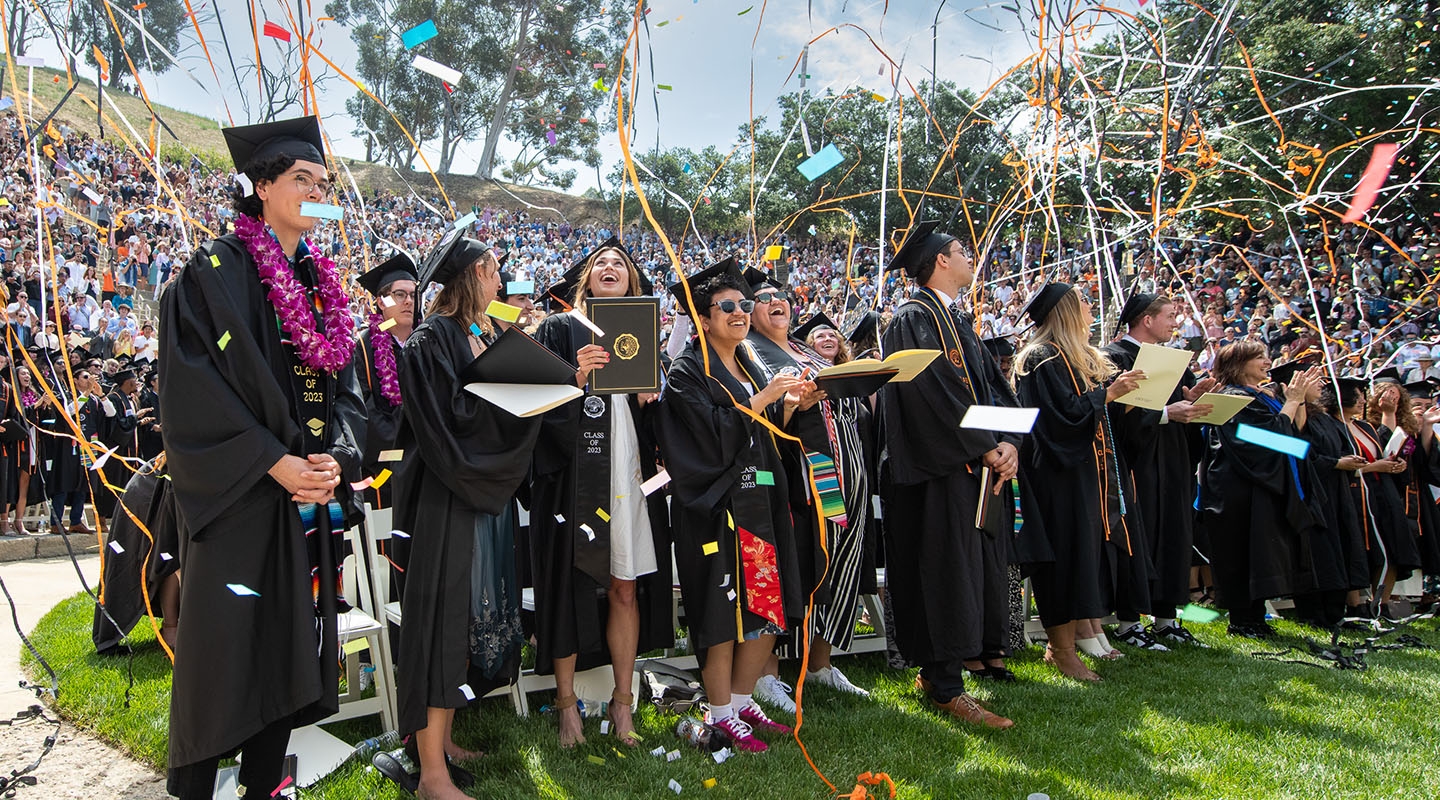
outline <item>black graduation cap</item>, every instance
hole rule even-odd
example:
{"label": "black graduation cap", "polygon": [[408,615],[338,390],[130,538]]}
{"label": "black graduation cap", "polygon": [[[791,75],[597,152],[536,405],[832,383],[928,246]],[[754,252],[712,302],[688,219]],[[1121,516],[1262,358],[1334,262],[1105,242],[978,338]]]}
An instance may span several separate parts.
{"label": "black graduation cap", "polygon": [[128,380],[136,378],[136,374],[133,369],[125,368],[117,371],[110,377],[110,381],[113,386],[120,386]]}
{"label": "black graduation cap", "polygon": [[1403,388],[1414,398],[1428,398],[1432,396],[1435,390],[1435,384],[1429,378],[1404,384]]}
{"label": "black graduation cap", "polygon": [[822,328],[828,328],[838,332],[838,326],[822,311],[812,316],[792,331],[791,336],[802,342],[806,341],[811,333]]}
{"label": "black graduation cap", "polygon": [[908,232],[900,247],[885,268],[885,270],[902,269],[909,277],[915,277],[919,270],[953,241],[955,237],[942,233],[936,233],[935,229],[940,225],[940,220],[928,220],[916,224]]}
{"label": "black graduation cap", "polygon": [[541,303],[548,310],[552,310],[555,303],[568,310],[578,282],[563,276],[559,281],[547,288],[541,297]]}
{"label": "black graduation cap", "polygon": [[634,267],[639,279],[640,294],[647,296],[654,295],[655,291],[654,284],[639,267],[621,241],[614,235],[573,263],[559,282],[546,291],[546,295],[556,297],[568,305],[576,289],[587,265],[601,250],[614,249],[621,253],[627,262]]}
{"label": "black graduation cap", "polygon": [[489,248],[482,243],[463,235],[468,230],[467,226],[462,228],[451,228],[439,242],[420,266],[417,293],[422,296],[430,283],[435,282],[443,284],[448,283],[464,268],[472,264],[482,256]]}
{"label": "black graduation cap", "polygon": [[768,285],[778,288],[783,288],[783,286],[777,278],[769,273],[747,266],[743,272],[743,277],[747,285],[753,290],[757,291],[762,287]]}
{"label": "black graduation cap", "polygon": [[990,351],[991,355],[997,359],[1004,357],[1014,356],[1016,352],[1015,345],[1009,336],[993,336],[982,339],[982,344]]}
{"label": "black graduation cap", "polygon": [[1142,316],[1145,310],[1156,301],[1158,295],[1142,292],[1137,292],[1130,295],[1121,309],[1118,319],[1119,325],[1129,325]]}
{"label": "black graduation cap", "polygon": [[680,313],[688,313],[688,303],[684,284],[688,282],[692,296],[702,283],[723,274],[728,274],[746,299],[753,298],[753,292],[741,272],[735,257],[732,256],[687,277],[686,281],[670,284],[666,290],[676,299]]}
{"label": "black graduation cap", "polygon": [[222,131],[236,169],[244,173],[252,163],[282,155],[290,156],[296,159],[324,165],[324,145],[317,116],[312,115],[304,117],[246,126],[227,128]]}
{"label": "black graduation cap", "polygon": [[1363,392],[1369,389],[1369,381],[1362,377],[1342,376],[1337,379],[1343,394],[1347,394],[1355,390]]}
{"label": "black graduation cap", "polygon": [[1021,315],[1027,315],[1038,325],[1043,323],[1061,299],[1072,290],[1071,284],[1060,282],[1048,282],[1035,292],[1021,311]]}
{"label": "black graduation cap", "polygon": [[357,278],[357,282],[372,295],[378,297],[383,287],[392,283],[397,280],[418,280],[418,275],[413,261],[406,253],[398,252],[378,266],[368,271]]}
{"label": "black graduation cap", "polygon": [[1387,382],[1399,384],[1403,381],[1398,369],[1394,366],[1389,366],[1371,376],[1371,383],[1376,383]]}
{"label": "black graduation cap", "polygon": [[1292,381],[1297,372],[1314,365],[1303,359],[1289,361],[1272,366],[1268,373],[1271,379],[1277,383],[1288,384]]}
{"label": "black graduation cap", "polygon": [[857,343],[877,333],[881,318],[880,313],[870,309],[862,315],[855,325],[846,335],[846,340],[851,343]]}

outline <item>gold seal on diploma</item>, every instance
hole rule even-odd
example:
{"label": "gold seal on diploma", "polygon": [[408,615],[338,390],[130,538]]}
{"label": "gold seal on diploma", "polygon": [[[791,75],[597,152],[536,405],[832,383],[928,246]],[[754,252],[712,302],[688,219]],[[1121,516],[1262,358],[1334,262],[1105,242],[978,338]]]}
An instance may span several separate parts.
{"label": "gold seal on diploma", "polygon": [[614,345],[615,353],[623,360],[628,360],[632,359],[640,353],[640,343],[635,335],[628,333],[624,333],[617,336]]}

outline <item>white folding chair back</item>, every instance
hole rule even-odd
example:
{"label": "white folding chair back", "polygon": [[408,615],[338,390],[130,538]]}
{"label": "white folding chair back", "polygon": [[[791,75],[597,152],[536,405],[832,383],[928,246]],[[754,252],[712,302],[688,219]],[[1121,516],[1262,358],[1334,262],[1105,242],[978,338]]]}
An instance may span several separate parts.
{"label": "white folding chair back", "polygon": [[[392,656],[387,628],[373,613],[383,606],[378,603],[373,580],[379,570],[374,567],[376,560],[372,555],[374,545],[363,536],[358,527],[345,531],[345,539],[351,545],[352,555],[346,558],[345,589],[347,599],[354,608],[339,617],[337,630],[346,677],[346,690],[340,697],[340,710],[326,721],[338,721],[378,713],[384,730],[395,730],[398,720]],[[370,649],[376,695],[369,698],[362,697],[360,681],[362,667],[359,655],[366,649]],[[357,648],[353,643],[362,639],[365,644]]]}

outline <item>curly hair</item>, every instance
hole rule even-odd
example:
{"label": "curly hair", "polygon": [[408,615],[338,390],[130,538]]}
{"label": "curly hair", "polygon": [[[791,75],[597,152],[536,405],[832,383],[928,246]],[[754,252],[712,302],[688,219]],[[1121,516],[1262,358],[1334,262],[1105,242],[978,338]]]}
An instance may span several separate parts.
{"label": "curly hair", "polygon": [[[292,167],[298,161],[295,157],[282,154],[251,163],[245,173],[256,186],[263,181],[273,181]],[[258,194],[253,191],[247,195],[238,183],[231,188],[232,207],[239,213],[258,219],[263,217],[263,204]]]}

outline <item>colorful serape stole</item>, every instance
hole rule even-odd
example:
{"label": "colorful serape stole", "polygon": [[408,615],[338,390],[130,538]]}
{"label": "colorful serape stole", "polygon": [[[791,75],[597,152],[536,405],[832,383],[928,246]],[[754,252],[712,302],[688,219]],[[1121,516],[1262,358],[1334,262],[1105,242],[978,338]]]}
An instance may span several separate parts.
{"label": "colorful serape stole", "polygon": [[[318,503],[301,503],[297,506],[305,535],[312,582],[312,598],[318,611],[319,606],[320,572],[320,543],[316,535],[319,529]],[[343,595],[343,562],[346,555],[341,547],[345,527],[343,510],[338,501],[332,500],[326,505],[330,520],[331,551],[334,555],[337,609],[342,614],[352,609]]]}
{"label": "colorful serape stole", "polygon": [[840,526],[847,525],[847,518],[839,474],[835,461],[828,456],[815,452],[807,452],[806,455],[820,499],[822,513],[826,518]]}

